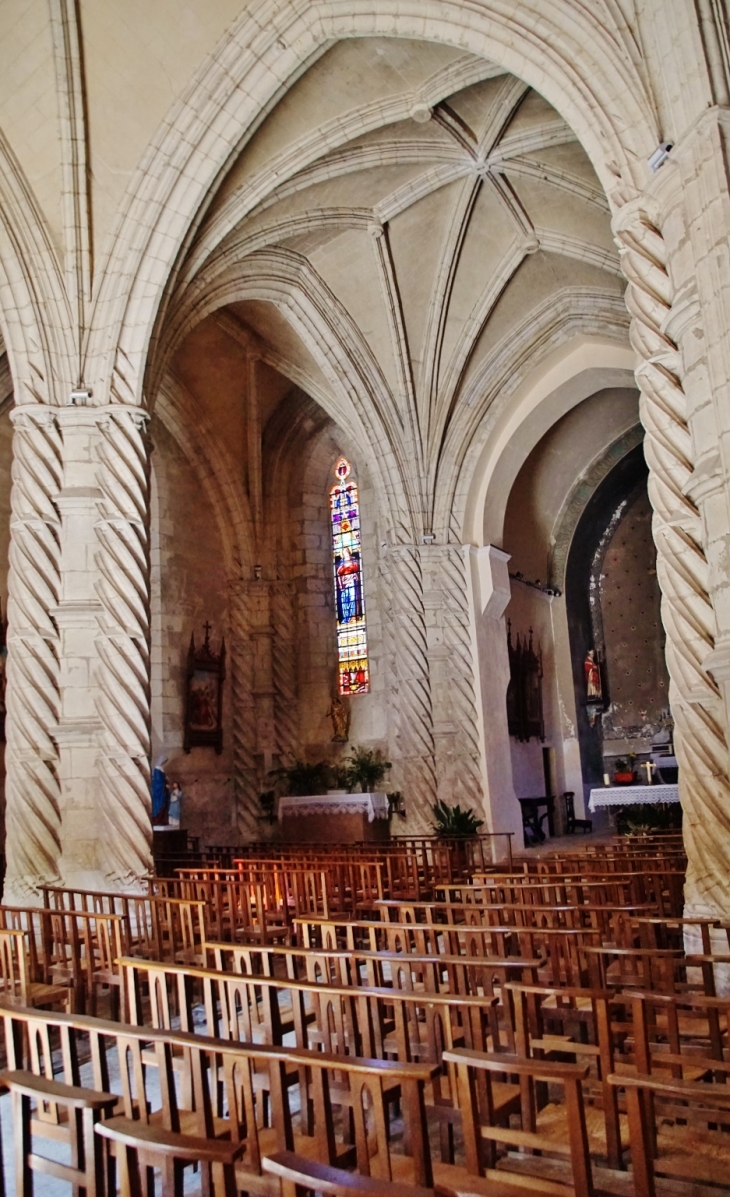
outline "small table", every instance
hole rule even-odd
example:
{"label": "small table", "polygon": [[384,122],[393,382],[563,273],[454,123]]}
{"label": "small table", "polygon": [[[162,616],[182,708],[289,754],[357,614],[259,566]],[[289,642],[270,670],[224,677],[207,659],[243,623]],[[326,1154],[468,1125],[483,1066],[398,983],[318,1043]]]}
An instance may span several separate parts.
{"label": "small table", "polygon": [[[522,811],[523,834],[529,832],[534,842],[545,842],[546,836],[541,826],[546,817],[548,824],[548,830],[551,838],[554,834],[554,806],[555,800],[554,796],[518,798]],[[546,807],[544,813],[540,814],[540,807]],[[526,841],[525,847],[529,846]]]}
{"label": "small table", "polygon": [[669,803],[676,803],[680,801],[678,784],[665,784],[661,785],[636,785],[597,787],[591,790],[588,804],[590,812],[595,812],[600,807]]}

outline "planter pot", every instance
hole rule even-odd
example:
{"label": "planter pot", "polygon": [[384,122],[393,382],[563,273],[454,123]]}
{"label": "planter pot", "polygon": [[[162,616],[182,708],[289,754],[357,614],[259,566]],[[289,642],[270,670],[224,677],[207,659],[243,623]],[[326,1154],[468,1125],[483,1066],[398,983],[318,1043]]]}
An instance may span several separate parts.
{"label": "planter pot", "polygon": [[631,785],[635,783],[636,779],[636,771],[626,772],[618,772],[614,774],[614,780],[617,785]]}

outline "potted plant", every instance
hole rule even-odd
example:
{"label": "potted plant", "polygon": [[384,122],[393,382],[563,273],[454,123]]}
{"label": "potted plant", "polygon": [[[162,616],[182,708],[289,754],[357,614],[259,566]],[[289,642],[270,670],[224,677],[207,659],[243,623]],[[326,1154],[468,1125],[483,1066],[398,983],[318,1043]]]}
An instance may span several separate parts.
{"label": "potted plant", "polygon": [[614,781],[619,785],[628,785],[633,784],[636,780],[636,772],[634,767],[636,759],[636,754],[629,754],[628,760],[621,758],[617,759],[614,763]]}
{"label": "potted plant", "polygon": [[345,763],[340,762],[330,766],[330,788],[328,788],[328,793],[341,794],[350,792],[351,782],[350,769]]}
{"label": "potted plant", "polygon": [[477,817],[473,811],[468,809],[462,809],[460,805],[450,806],[440,799],[432,807],[435,820],[433,827],[435,834],[440,838],[468,838],[476,836],[484,820]]}
{"label": "potted plant", "polygon": [[329,765],[323,761],[311,763],[296,759],[292,765],[280,767],[271,771],[270,776],[281,779],[284,785],[288,796],[303,796],[321,794],[325,793],[329,782]]}
{"label": "potted plant", "polygon": [[386,772],[392,767],[390,762],[385,760],[380,750],[374,750],[361,747],[355,747],[347,760],[350,788],[359,785],[362,792],[374,792],[382,782]]}

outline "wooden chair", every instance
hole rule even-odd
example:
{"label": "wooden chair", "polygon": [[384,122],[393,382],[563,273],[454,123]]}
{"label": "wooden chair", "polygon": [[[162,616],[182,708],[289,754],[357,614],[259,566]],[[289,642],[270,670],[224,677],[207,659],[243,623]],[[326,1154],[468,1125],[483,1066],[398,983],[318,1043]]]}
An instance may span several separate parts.
{"label": "wooden chair", "polygon": [[302,1193],[311,1194],[326,1194],[335,1197],[349,1197],[354,1194],[364,1197],[434,1197],[434,1189],[363,1176],[316,1162],[294,1152],[287,1151],[275,1153],[263,1159],[262,1164],[264,1171],[278,1177],[281,1182],[281,1197],[301,1197]]}
{"label": "wooden chair", "polygon": [[24,932],[19,930],[0,929],[0,998],[13,1004],[43,1008],[62,1005],[67,1009],[71,1009],[73,989],[67,984],[48,984],[29,980],[25,946],[26,942]]}
{"label": "wooden chair", "polygon": [[[616,1071],[616,1054],[611,1015],[612,992],[604,990],[537,986],[511,982],[507,986],[514,1023],[515,1049],[519,1055],[547,1059],[557,1054],[562,1060],[572,1055],[574,1063],[588,1064],[590,1072],[584,1084],[584,1092],[596,1099],[603,1112],[602,1151],[612,1169],[623,1168],[621,1134],[617,1090],[608,1084],[608,1076]],[[598,1139],[598,1127],[594,1125],[593,1130]]]}
{"label": "wooden chair", "polygon": [[[625,1091],[627,1107],[635,1197],[657,1197],[657,1173],[673,1180],[673,1192],[693,1197],[697,1194],[718,1191],[714,1186],[719,1186],[726,1191],[730,1156],[726,1142],[726,1131],[730,1118],[730,1088],[726,1085],[709,1085],[653,1075],[628,1076],[612,1074],[608,1079],[610,1084]],[[679,1116],[692,1121],[694,1125],[670,1128],[676,1133],[660,1135],[658,1148],[649,1099],[663,1099],[679,1110]],[[702,1120],[705,1129],[700,1133],[697,1127],[697,1120]],[[679,1189],[676,1180],[685,1182]]]}
{"label": "wooden chair", "polygon": [[[103,1197],[105,1190],[102,1153],[94,1135],[94,1129],[102,1116],[111,1114],[118,1101],[117,1095],[66,1084],[25,1070],[5,1070],[0,1075],[0,1083],[12,1093],[16,1197],[34,1197],[34,1173],[61,1179],[71,1184],[75,1196],[83,1189],[86,1197]],[[39,1132],[39,1137],[64,1141],[70,1149],[70,1163],[64,1163],[39,1154],[33,1131]]]}
{"label": "wooden chair", "polygon": [[565,791],[563,795],[565,822],[565,829],[567,834],[574,834],[575,830],[579,829],[586,833],[592,832],[592,819],[579,819],[575,817],[574,800],[575,796],[574,791]]}
{"label": "wooden chair", "polygon": [[121,1197],[139,1197],[143,1191],[141,1169],[149,1170],[159,1167],[162,1174],[162,1197],[184,1197],[183,1165],[199,1164],[205,1174],[202,1190],[213,1197],[236,1197],[238,1190],[235,1175],[235,1163],[244,1154],[246,1142],[230,1142],[161,1130],[133,1119],[118,1117],[106,1122],[98,1122],[94,1128],[97,1134],[114,1145]]}
{"label": "wooden chair", "polygon": [[[282,1151],[295,1151],[331,1168],[354,1168],[362,1176],[389,1182],[397,1178],[427,1189],[432,1185],[432,1169],[426,1122],[425,1090],[440,1074],[436,1065],[333,1055],[325,1052],[226,1041],[177,1031],[133,1027],[81,1015],[50,1014],[0,1003],[10,1064],[14,1070],[34,1039],[42,1041],[49,1057],[55,1043],[64,1084],[78,1084],[80,1053],[89,1055],[93,1086],[108,1093],[119,1086],[118,1111],[104,1121],[108,1175],[116,1162],[126,1169],[133,1192],[140,1168],[160,1167],[164,1197],[177,1197],[178,1172],[188,1164],[202,1159],[221,1192],[230,1193],[230,1160],[235,1172],[235,1189],[260,1197],[273,1197],[279,1186],[274,1177],[262,1172],[262,1157]],[[404,1133],[397,1144],[387,1123],[387,1094],[395,1085],[400,1091]],[[267,1069],[269,1102],[264,1120],[254,1085],[254,1073]],[[175,1053],[187,1056],[191,1087],[175,1085],[172,1063]],[[289,1102],[285,1077],[292,1070],[301,1076],[304,1102]],[[144,1056],[152,1050],[156,1067],[146,1067]]]}
{"label": "wooden chair", "polygon": [[[444,1052],[444,1060],[457,1068],[459,1104],[462,1115],[465,1157],[465,1167],[434,1165],[434,1175],[437,1182],[463,1192],[493,1193],[530,1189],[535,1193],[559,1193],[564,1183],[566,1196],[594,1197],[593,1173],[589,1152],[582,1084],[588,1073],[588,1066],[546,1062],[515,1055],[482,1053],[464,1049]],[[495,1078],[501,1074],[518,1078],[522,1092],[521,1129],[496,1125],[492,1112],[492,1092]],[[541,1125],[552,1108],[539,1121],[535,1093],[536,1085],[541,1082],[559,1086],[564,1090],[564,1117],[556,1135],[547,1134]],[[519,1154],[509,1151],[498,1161],[497,1144],[518,1149]],[[556,1154],[569,1159],[566,1166],[554,1158]],[[481,1187],[475,1178],[485,1178]]]}

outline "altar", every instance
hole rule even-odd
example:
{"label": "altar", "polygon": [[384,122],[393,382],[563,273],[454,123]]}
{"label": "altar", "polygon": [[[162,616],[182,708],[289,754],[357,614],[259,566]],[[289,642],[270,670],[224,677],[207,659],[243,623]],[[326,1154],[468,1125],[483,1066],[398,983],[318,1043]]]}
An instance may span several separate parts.
{"label": "altar", "polygon": [[282,840],[287,841],[329,843],[382,842],[390,839],[389,806],[386,792],[351,794],[344,792],[334,794],[287,797],[280,798],[278,806],[278,817]]}
{"label": "altar", "polygon": [[676,803],[680,801],[678,784],[660,784],[652,785],[625,785],[597,787],[590,791],[588,807],[591,813],[602,807],[668,803]]}

